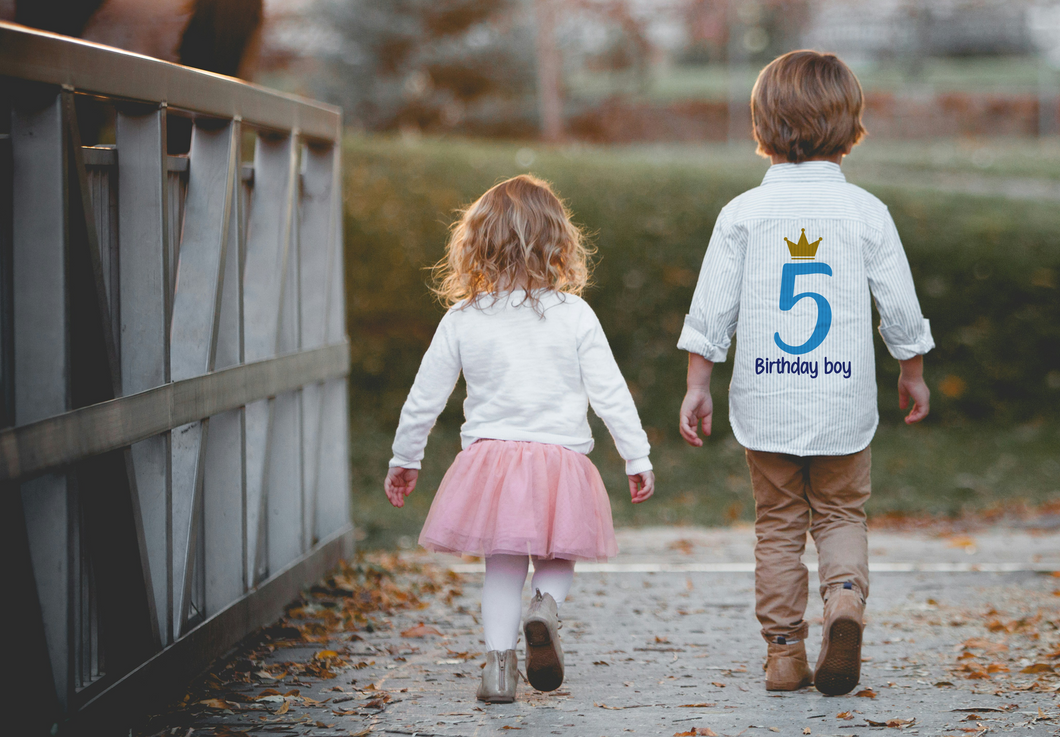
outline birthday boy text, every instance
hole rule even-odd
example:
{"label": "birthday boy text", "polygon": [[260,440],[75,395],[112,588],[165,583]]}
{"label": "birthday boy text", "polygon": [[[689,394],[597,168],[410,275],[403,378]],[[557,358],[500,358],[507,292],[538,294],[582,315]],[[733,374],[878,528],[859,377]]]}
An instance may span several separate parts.
{"label": "birthday boy text", "polygon": [[[755,375],[766,374],[792,374],[808,376],[813,379],[818,378],[820,371],[819,361],[813,361],[797,359],[790,360],[782,357],[778,359],[755,358]],[[852,372],[852,361],[832,361],[825,357],[823,363],[823,375],[841,375],[847,379],[851,378]]]}

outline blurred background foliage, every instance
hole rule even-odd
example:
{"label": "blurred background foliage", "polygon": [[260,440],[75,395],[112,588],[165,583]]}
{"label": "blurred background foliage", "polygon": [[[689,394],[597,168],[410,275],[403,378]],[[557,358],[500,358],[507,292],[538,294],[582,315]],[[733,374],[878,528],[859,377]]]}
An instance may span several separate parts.
{"label": "blurred background foliage", "polygon": [[532,136],[536,131],[534,112],[535,85],[532,23],[517,0],[320,0],[310,11],[339,41],[318,55],[323,67],[320,94],[343,105],[352,124],[370,129],[397,128],[424,130],[454,128],[480,135]]}

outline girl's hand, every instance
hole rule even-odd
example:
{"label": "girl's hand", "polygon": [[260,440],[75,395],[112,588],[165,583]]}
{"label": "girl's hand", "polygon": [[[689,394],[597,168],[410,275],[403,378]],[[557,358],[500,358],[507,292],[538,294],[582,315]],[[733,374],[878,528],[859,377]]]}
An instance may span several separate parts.
{"label": "girl's hand", "polygon": [[404,507],[405,499],[415,488],[418,476],[418,470],[398,467],[391,467],[388,471],[384,484],[386,494],[393,507]]}
{"label": "girl's hand", "polygon": [[653,472],[650,470],[634,475],[628,476],[632,502],[635,504],[643,502],[652,496],[654,491],[655,479]]}

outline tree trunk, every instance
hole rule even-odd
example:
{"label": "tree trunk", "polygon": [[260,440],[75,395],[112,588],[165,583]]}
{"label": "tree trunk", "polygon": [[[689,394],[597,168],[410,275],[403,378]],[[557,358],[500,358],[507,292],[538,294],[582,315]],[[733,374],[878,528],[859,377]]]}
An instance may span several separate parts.
{"label": "tree trunk", "polygon": [[539,102],[542,134],[545,141],[554,142],[561,140],[563,135],[561,84],[561,62],[555,40],[555,9],[554,0],[535,0],[537,27],[537,67]]}

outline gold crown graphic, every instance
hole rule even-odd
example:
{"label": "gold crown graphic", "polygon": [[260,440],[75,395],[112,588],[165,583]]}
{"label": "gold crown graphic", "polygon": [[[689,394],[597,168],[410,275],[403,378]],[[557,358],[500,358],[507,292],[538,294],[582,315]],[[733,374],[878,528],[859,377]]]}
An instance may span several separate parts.
{"label": "gold crown graphic", "polygon": [[805,234],[805,229],[802,229],[800,237],[797,243],[795,243],[785,237],[784,239],[787,244],[792,259],[797,260],[813,260],[815,256],[822,238],[818,238],[815,242],[809,243]]}

